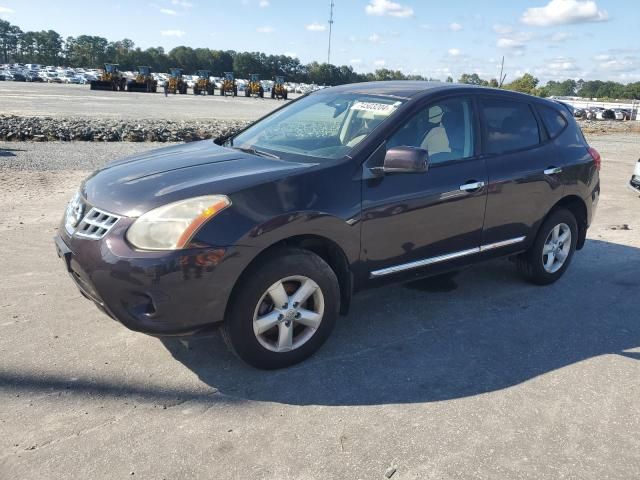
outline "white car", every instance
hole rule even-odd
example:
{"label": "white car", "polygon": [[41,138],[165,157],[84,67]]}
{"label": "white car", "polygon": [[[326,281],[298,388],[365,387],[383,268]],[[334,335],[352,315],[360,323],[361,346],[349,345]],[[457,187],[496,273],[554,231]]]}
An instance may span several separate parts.
{"label": "white car", "polygon": [[635,169],[634,172],[631,177],[629,184],[629,188],[636,194],[640,194],[640,158],[636,163]]}

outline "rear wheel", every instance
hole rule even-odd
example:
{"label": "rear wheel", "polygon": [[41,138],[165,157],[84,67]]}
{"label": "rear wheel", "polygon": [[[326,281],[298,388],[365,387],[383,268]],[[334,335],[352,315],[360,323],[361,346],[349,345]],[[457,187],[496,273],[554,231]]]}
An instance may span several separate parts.
{"label": "rear wheel", "polygon": [[531,282],[540,285],[550,284],[558,280],[564,273],[569,266],[576,249],[578,234],[577,222],[574,215],[567,209],[558,209],[553,212],[543,223],[531,248],[526,252],[517,257],[517,266],[521,273]]}
{"label": "rear wheel", "polygon": [[227,343],[240,358],[255,367],[263,369],[283,368],[300,362],[312,355],[326,340],[334,327],[338,314],[340,296],[337,278],[330,266],[314,253],[299,249],[284,249],[256,265],[238,288],[223,327],[223,335]]}

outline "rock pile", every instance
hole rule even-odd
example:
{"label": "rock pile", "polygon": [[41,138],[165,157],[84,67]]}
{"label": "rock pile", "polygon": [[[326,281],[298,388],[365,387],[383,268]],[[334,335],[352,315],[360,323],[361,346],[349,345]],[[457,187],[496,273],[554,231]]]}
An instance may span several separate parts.
{"label": "rock pile", "polygon": [[132,142],[187,142],[206,139],[214,139],[227,137],[250,123],[245,121],[214,120],[210,121],[180,121],[145,119],[139,120],[76,118],[30,117],[10,115],[0,115],[0,140],[5,141],[90,141],[113,142],[123,141]]}

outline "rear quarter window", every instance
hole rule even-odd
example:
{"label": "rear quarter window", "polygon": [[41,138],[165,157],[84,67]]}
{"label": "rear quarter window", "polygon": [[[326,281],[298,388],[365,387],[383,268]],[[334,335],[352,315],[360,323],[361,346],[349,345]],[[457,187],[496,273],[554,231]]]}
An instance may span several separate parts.
{"label": "rear quarter window", "polygon": [[550,138],[553,139],[557,137],[564,129],[567,125],[567,122],[560,112],[551,107],[539,105],[536,108],[546,127]]}
{"label": "rear quarter window", "polygon": [[522,102],[493,98],[486,98],[481,100],[481,110],[485,133],[485,152],[489,154],[497,154],[529,148],[540,144],[540,134],[537,121],[529,104]]}

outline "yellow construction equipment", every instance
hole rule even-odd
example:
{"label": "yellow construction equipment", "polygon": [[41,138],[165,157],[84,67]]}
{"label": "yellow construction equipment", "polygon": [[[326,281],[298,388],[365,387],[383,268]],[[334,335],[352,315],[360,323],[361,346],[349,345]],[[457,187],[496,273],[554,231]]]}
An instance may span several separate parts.
{"label": "yellow construction equipment", "polygon": [[177,94],[175,93],[186,94],[187,92],[187,84],[183,78],[183,69],[179,68],[172,68],[168,70],[170,75],[168,82],[167,89],[168,93]]}
{"label": "yellow construction equipment", "polygon": [[225,78],[223,79],[220,91],[221,96],[231,95],[235,97],[237,96],[237,85],[234,76],[233,72],[225,72]]}
{"label": "yellow construction equipment", "polygon": [[113,64],[105,63],[99,79],[90,81],[90,90],[107,90],[118,91],[116,90],[124,91],[126,86],[126,80],[118,68],[118,64]]}
{"label": "yellow construction equipment", "polygon": [[152,75],[150,66],[138,66],[136,70],[136,76],[134,79],[127,81],[127,91],[132,92],[140,92],[155,93],[157,90],[157,81]]}
{"label": "yellow construction equipment", "polygon": [[211,72],[207,70],[198,70],[196,73],[198,80],[194,83],[193,90],[194,95],[205,94],[210,95],[214,95],[215,88],[215,84],[210,81]]}
{"label": "yellow construction equipment", "polygon": [[274,83],[271,90],[271,99],[282,99],[287,100],[288,94],[286,87],[284,83],[284,76],[276,76]]}
{"label": "yellow construction equipment", "polygon": [[249,82],[245,88],[245,96],[247,97],[254,96],[264,98],[264,89],[260,82],[258,74],[251,74]]}

